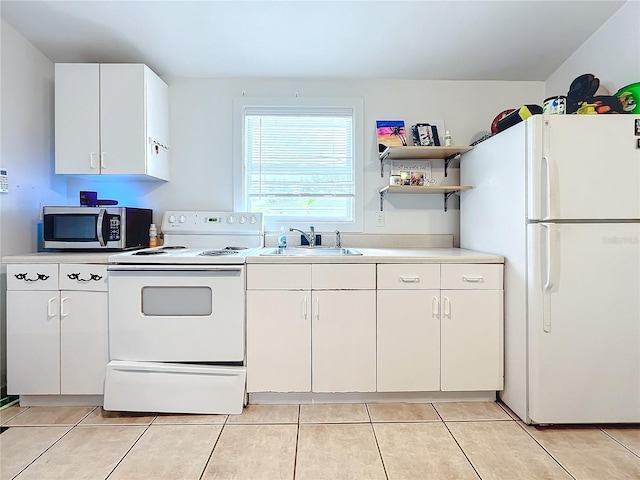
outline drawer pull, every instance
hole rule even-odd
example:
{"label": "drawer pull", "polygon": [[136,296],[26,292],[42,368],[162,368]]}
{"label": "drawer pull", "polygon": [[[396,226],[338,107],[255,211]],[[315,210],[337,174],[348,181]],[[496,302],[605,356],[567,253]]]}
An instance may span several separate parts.
{"label": "drawer pull", "polygon": [[71,273],[67,275],[69,279],[74,280],[76,280],[80,282],[84,282],[97,281],[101,280],[103,278],[101,275],[90,273],[90,278],[80,278],[80,273]]}
{"label": "drawer pull", "polygon": [[416,276],[417,277],[408,277],[400,276],[400,278],[401,282],[406,283],[418,283],[420,282],[420,278]]}
{"label": "drawer pull", "polygon": [[462,279],[464,282],[473,283],[484,283],[484,278],[481,276],[463,276]]}
{"label": "drawer pull", "polygon": [[27,273],[20,273],[13,275],[19,280],[24,280],[28,282],[33,282],[41,280],[44,281],[48,279],[49,275],[38,273],[36,273],[37,277],[38,278],[27,278]]}

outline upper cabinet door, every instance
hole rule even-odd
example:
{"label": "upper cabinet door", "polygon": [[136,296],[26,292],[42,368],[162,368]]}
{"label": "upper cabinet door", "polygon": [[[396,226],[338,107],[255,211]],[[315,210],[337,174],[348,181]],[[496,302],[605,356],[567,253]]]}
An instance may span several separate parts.
{"label": "upper cabinet door", "polygon": [[55,174],[100,174],[100,106],[99,102],[100,74],[99,64],[55,64]]}
{"label": "upper cabinet door", "polygon": [[100,96],[102,155],[101,164],[102,174],[146,174],[145,163],[146,148],[145,107],[145,70],[143,64],[101,64],[100,69]]}

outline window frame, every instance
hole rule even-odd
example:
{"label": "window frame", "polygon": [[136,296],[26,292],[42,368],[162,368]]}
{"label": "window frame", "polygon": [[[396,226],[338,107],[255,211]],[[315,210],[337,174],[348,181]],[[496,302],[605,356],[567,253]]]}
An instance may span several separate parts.
{"label": "window frame", "polygon": [[264,220],[265,231],[278,231],[283,225],[287,230],[291,227],[308,231],[310,224],[319,232],[339,230],[346,232],[362,232],[364,228],[364,201],[363,190],[365,170],[364,165],[364,150],[363,139],[364,135],[363,120],[363,98],[325,97],[302,98],[278,97],[243,97],[233,98],[233,162],[234,166],[233,179],[233,191],[234,209],[238,211],[246,211],[245,196],[245,145],[244,140],[245,130],[245,112],[249,109],[262,108],[272,110],[283,109],[290,110],[298,108],[302,111],[315,108],[322,109],[338,108],[351,110],[353,123],[353,157],[355,190],[354,201],[354,218],[352,222],[336,221],[323,221],[312,219],[305,221],[272,218],[265,215]]}

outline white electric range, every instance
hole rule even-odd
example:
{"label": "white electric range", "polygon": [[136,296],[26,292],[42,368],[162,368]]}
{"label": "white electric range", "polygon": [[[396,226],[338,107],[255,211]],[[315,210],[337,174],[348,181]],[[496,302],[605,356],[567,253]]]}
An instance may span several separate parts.
{"label": "white electric range", "polygon": [[161,227],[164,237],[164,246],[116,254],[109,257],[109,345],[110,357],[105,385],[104,409],[111,410],[181,413],[233,414],[241,412],[246,399],[245,388],[245,256],[263,246],[264,236],[262,213],[228,212],[169,211],[164,214]]}

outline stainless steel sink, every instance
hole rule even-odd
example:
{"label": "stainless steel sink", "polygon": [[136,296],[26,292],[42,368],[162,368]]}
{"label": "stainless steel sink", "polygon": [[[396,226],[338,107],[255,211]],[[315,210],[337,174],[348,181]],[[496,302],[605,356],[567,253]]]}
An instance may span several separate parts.
{"label": "stainless steel sink", "polygon": [[352,248],[329,247],[318,246],[314,247],[300,247],[276,248],[270,249],[259,255],[264,256],[304,256],[308,257],[315,256],[345,256],[362,255],[360,252]]}

